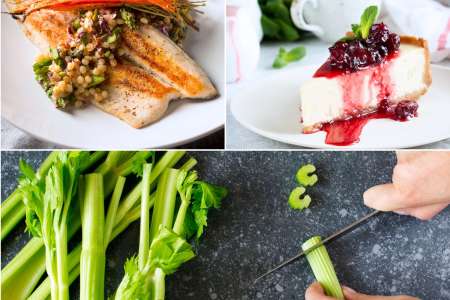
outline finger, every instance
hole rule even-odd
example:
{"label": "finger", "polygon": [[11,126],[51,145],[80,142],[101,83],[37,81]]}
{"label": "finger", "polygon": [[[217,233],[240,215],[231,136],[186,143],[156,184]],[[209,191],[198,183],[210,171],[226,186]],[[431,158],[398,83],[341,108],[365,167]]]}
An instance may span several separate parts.
{"label": "finger", "polygon": [[413,208],[417,208],[437,204],[443,204],[438,200],[432,201],[425,199],[418,198],[410,193],[401,192],[392,184],[381,184],[383,185],[378,185],[371,188],[366,191],[363,196],[365,205],[378,210],[385,211],[401,211],[405,209]]}
{"label": "finger", "polygon": [[404,215],[408,215],[413,216],[421,220],[429,220],[431,219],[438,214],[443,210],[450,204],[447,203],[443,203],[445,204],[435,204],[422,207],[418,208],[408,208],[397,211],[395,211],[396,213]]}
{"label": "finger", "polygon": [[410,207],[410,205],[405,203],[402,196],[398,191],[393,184],[381,184],[383,185],[378,185],[371,188],[366,191],[363,196],[365,205],[378,210],[385,211],[399,210]]}
{"label": "finger", "polygon": [[397,159],[397,163],[399,164],[403,163],[408,162],[414,159],[419,155],[424,153],[424,151],[410,151],[402,150],[398,150],[396,151]]}
{"label": "finger", "polygon": [[343,289],[344,295],[346,300],[420,300],[420,299],[413,297],[401,295],[402,296],[372,296],[359,293],[350,288],[346,287],[343,287]]}
{"label": "finger", "polygon": [[317,282],[312,283],[307,289],[305,293],[305,300],[335,300],[334,298],[326,296],[323,289],[319,283]]}

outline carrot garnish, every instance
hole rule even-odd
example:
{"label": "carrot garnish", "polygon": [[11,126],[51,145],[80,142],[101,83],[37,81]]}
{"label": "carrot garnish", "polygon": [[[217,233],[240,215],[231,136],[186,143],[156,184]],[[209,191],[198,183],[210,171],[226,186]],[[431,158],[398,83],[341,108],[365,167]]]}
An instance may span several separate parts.
{"label": "carrot garnish", "polygon": [[36,1],[30,5],[22,11],[14,11],[14,13],[23,13],[27,15],[37,10],[42,9],[67,10],[80,9],[84,8],[107,7],[116,7],[126,5],[151,5],[159,7],[164,10],[168,12],[175,13],[177,6],[177,0],[42,0],[40,1]]}

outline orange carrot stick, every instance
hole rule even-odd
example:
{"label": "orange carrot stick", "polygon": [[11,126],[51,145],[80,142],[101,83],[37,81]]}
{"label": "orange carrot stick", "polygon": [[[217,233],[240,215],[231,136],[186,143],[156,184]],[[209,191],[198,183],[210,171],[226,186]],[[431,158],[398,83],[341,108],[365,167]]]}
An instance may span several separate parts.
{"label": "orange carrot stick", "polygon": [[171,12],[175,12],[176,8],[176,0],[44,0],[35,2],[26,9],[25,14],[28,14],[34,11],[41,9],[69,10],[81,8],[104,7],[115,7],[125,5],[154,5],[159,7],[167,11]]}

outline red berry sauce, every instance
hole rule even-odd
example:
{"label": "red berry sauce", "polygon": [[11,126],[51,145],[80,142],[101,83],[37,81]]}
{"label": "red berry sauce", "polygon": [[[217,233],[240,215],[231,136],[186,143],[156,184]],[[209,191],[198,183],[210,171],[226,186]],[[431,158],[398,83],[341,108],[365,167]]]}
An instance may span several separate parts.
{"label": "red berry sauce", "polygon": [[379,106],[377,111],[345,120],[341,120],[323,124],[321,130],[326,132],[326,136],[325,143],[327,144],[339,146],[347,146],[358,142],[363,128],[371,119],[381,119],[386,118],[403,122],[417,116],[418,104],[413,101],[402,101],[395,105],[389,105],[387,100],[384,100]]}

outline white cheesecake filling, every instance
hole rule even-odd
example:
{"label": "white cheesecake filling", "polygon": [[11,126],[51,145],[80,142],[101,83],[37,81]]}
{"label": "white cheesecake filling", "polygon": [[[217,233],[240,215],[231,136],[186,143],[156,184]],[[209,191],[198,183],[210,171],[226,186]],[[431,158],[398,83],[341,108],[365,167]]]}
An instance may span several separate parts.
{"label": "white cheesecake filling", "polygon": [[342,115],[344,110],[343,91],[340,82],[335,79],[330,79],[321,77],[311,79],[305,82],[300,89],[302,120],[303,126],[313,126],[314,124],[324,122],[335,118]]}
{"label": "white cheesecake filling", "polygon": [[424,80],[424,75],[426,66],[425,61],[425,49],[423,48],[411,45],[401,45],[400,50],[400,56],[392,62],[392,66],[390,70],[390,74],[393,87],[393,94],[391,98],[392,102],[400,102],[417,91],[427,88],[427,86]]}
{"label": "white cheesecake filling", "polygon": [[303,84],[300,90],[302,117],[303,127],[312,127],[317,124],[329,122],[336,119],[340,119],[349,115],[357,114],[361,109],[366,111],[376,109],[380,100],[380,90],[386,88],[387,84],[391,93],[390,100],[394,102],[399,102],[406,99],[410,95],[427,87],[424,81],[425,65],[425,49],[411,45],[401,45],[399,55],[395,58],[384,65],[380,65],[364,70],[331,78],[321,77],[310,79]]}

